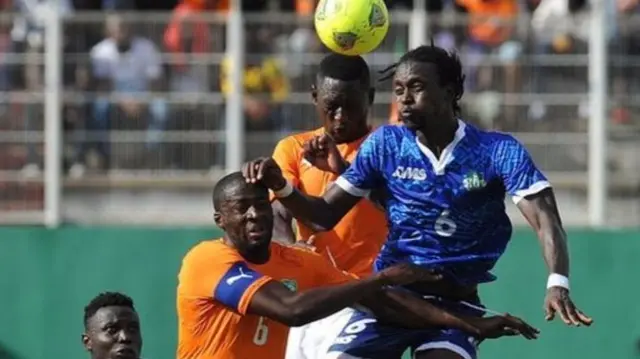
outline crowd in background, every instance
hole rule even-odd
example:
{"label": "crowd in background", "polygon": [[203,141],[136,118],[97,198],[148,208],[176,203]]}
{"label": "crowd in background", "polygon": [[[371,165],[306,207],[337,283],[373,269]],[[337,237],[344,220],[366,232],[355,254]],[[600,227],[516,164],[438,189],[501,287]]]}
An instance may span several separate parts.
{"label": "crowd in background", "polygon": [[[225,46],[225,20],[212,21],[193,15],[228,11],[228,0],[86,0],[0,0],[2,13],[14,13],[0,19],[0,133],[31,133],[43,130],[43,102],[20,99],[12,93],[40,93],[43,88],[42,54],[44,43],[43,12],[57,5],[66,17],[63,32],[64,48],[63,87],[71,99],[64,98],[63,119],[67,139],[65,149],[65,173],[79,179],[87,172],[114,169],[152,169],[201,170],[224,164],[223,141],[167,140],[164,132],[191,133],[224,129],[224,100],[209,101],[205,94],[228,93],[228,69],[233,63],[223,57]],[[589,111],[587,99],[587,56],[572,56],[588,54],[589,0],[427,0],[428,31],[437,45],[459,51],[467,74],[464,114],[479,125],[510,131],[584,131]],[[315,0],[243,0],[243,10],[247,11],[244,109],[248,133],[271,133],[267,140],[249,138],[248,156],[265,155],[282,134],[315,127],[310,103],[292,95],[308,92],[313,76],[315,63],[303,55],[325,52],[315,37],[309,17],[315,6]],[[640,22],[638,0],[606,1],[610,28],[608,43],[611,56],[611,122],[623,126],[637,125],[638,109],[629,101],[637,90],[638,66],[633,64],[633,56],[640,56]],[[0,143],[0,170],[18,170],[25,177],[38,176],[42,167],[42,142],[3,137]],[[391,54],[388,60],[374,61],[377,55],[368,56],[373,71],[382,69],[408,48],[407,25],[392,22],[389,35],[377,53]],[[374,106],[374,121],[381,122],[395,119],[387,99]],[[279,17],[283,12],[302,20],[275,26],[273,22],[251,22],[251,16]],[[144,136],[135,143],[114,140],[113,131],[136,131]],[[577,100],[548,104],[544,97],[525,94],[556,94],[560,96],[585,95]],[[390,10],[412,9],[413,0],[388,0]],[[105,18],[90,21],[74,13],[102,10]],[[139,17],[122,17],[104,11],[141,11]],[[172,16],[152,21],[151,11],[170,11]],[[390,93],[390,83],[377,84],[378,93]],[[174,101],[168,94],[194,94]]]}

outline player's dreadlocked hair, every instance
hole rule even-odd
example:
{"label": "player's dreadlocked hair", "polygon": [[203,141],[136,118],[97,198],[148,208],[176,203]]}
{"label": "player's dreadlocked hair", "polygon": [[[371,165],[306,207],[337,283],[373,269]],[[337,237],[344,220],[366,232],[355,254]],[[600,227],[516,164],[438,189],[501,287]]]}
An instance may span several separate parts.
{"label": "player's dreadlocked hair", "polygon": [[318,85],[320,81],[327,77],[344,81],[358,81],[364,87],[370,87],[370,70],[365,60],[360,56],[349,56],[333,53],[324,57],[321,61],[317,75]]}
{"label": "player's dreadlocked hair", "polygon": [[90,301],[88,305],[84,309],[84,325],[86,326],[89,319],[100,309],[104,307],[115,306],[126,307],[131,309],[135,311],[134,303],[132,299],[128,296],[124,294],[117,292],[105,292],[99,294]]}
{"label": "player's dreadlocked hair", "polygon": [[414,62],[430,63],[437,66],[441,85],[452,85],[454,92],[453,107],[454,113],[459,114],[460,108],[458,101],[462,98],[464,91],[464,84],[465,76],[462,72],[462,66],[458,54],[452,51],[450,52],[434,45],[433,38],[430,45],[423,45],[411,50],[402,56],[399,61],[379,72],[383,75],[379,81],[384,81],[393,77],[398,66],[405,63]]}

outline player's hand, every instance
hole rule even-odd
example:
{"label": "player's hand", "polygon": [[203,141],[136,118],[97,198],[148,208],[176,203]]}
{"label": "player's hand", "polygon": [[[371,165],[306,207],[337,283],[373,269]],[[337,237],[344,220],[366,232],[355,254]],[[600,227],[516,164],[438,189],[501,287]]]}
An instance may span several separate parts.
{"label": "player's hand", "polygon": [[409,263],[402,263],[385,269],[378,273],[378,276],[388,285],[404,285],[416,282],[434,282],[442,279],[442,275],[437,273],[430,269],[426,269]]}
{"label": "player's hand", "polygon": [[556,313],[565,324],[573,326],[579,326],[584,325],[589,326],[592,324],[593,320],[578,309],[572,301],[569,295],[569,290],[565,288],[557,286],[548,288],[544,303],[545,317],[547,321],[553,320],[556,315]]}
{"label": "player's hand", "polygon": [[339,152],[335,142],[328,133],[313,137],[303,145],[303,155],[304,159],[320,170],[333,173],[339,175],[343,173],[348,166],[348,163],[344,160]]}
{"label": "player's hand", "polygon": [[243,164],[242,171],[243,175],[248,183],[255,183],[260,182],[269,189],[276,191],[285,187],[286,181],[277,163],[272,158],[262,157]]}
{"label": "player's hand", "polygon": [[316,252],[316,248],[314,244],[315,240],[315,235],[311,235],[308,239],[305,239],[297,241],[294,245],[295,246],[303,248],[310,251]]}
{"label": "player's hand", "polygon": [[475,327],[478,331],[478,336],[480,340],[487,339],[493,339],[505,336],[515,336],[520,335],[530,340],[538,338],[539,330],[533,327],[521,319],[507,314],[504,315],[481,318],[474,318],[468,319],[471,325]]}

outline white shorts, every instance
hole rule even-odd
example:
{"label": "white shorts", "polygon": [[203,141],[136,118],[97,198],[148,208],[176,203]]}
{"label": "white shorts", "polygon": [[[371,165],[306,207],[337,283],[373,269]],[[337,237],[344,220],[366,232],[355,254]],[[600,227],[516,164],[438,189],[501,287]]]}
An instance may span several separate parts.
{"label": "white shorts", "polygon": [[353,312],[352,308],[347,308],[330,316],[300,327],[291,328],[289,333],[286,352],[285,359],[325,359],[329,347],[342,330],[349,320]]}

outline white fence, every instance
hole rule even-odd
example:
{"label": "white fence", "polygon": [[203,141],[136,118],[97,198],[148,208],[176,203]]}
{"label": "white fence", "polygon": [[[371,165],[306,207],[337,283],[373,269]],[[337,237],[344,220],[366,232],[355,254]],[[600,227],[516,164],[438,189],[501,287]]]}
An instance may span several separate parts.
{"label": "white fence", "polygon": [[[105,91],[96,69],[96,58],[90,55],[94,45],[105,38],[105,13],[77,13],[62,19],[54,15],[46,21],[45,40],[8,41],[0,57],[0,223],[46,223],[53,227],[64,221],[99,223],[206,223],[211,219],[206,195],[217,177],[247,158],[268,154],[283,135],[317,126],[308,90],[323,51],[314,36],[310,19],[282,13],[240,14],[233,12],[231,16],[199,16],[180,23],[177,36],[171,14],[119,14],[131,33],[155,43],[162,75],[140,93]],[[546,170],[559,192],[561,209],[574,216],[573,224],[640,225],[640,161],[637,154],[640,149],[640,102],[637,94],[640,63],[639,19],[619,19],[617,38],[608,42],[596,16],[591,24],[590,39],[576,39],[569,48],[561,36],[547,42],[531,25],[531,18],[520,17],[508,42],[496,47],[479,46],[467,37],[467,17],[452,12],[425,19],[410,13],[393,13],[391,29],[381,48],[366,58],[374,72],[397,60],[403,52],[432,36],[437,44],[458,49],[468,76],[463,108],[465,118],[480,125],[513,132],[527,145],[537,162]],[[390,83],[379,83],[371,121],[382,124],[390,118]],[[237,68],[252,68],[244,81],[255,88],[243,95],[233,90],[227,99],[221,91],[225,83],[237,89],[243,80],[241,72],[225,72],[221,65],[229,57]],[[5,39],[16,16],[1,14],[0,28]],[[600,190],[608,178],[610,194]],[[242,106],[247,97],[256,104],[252,107]],[[192,206],[196,196],[203,203]]]}

